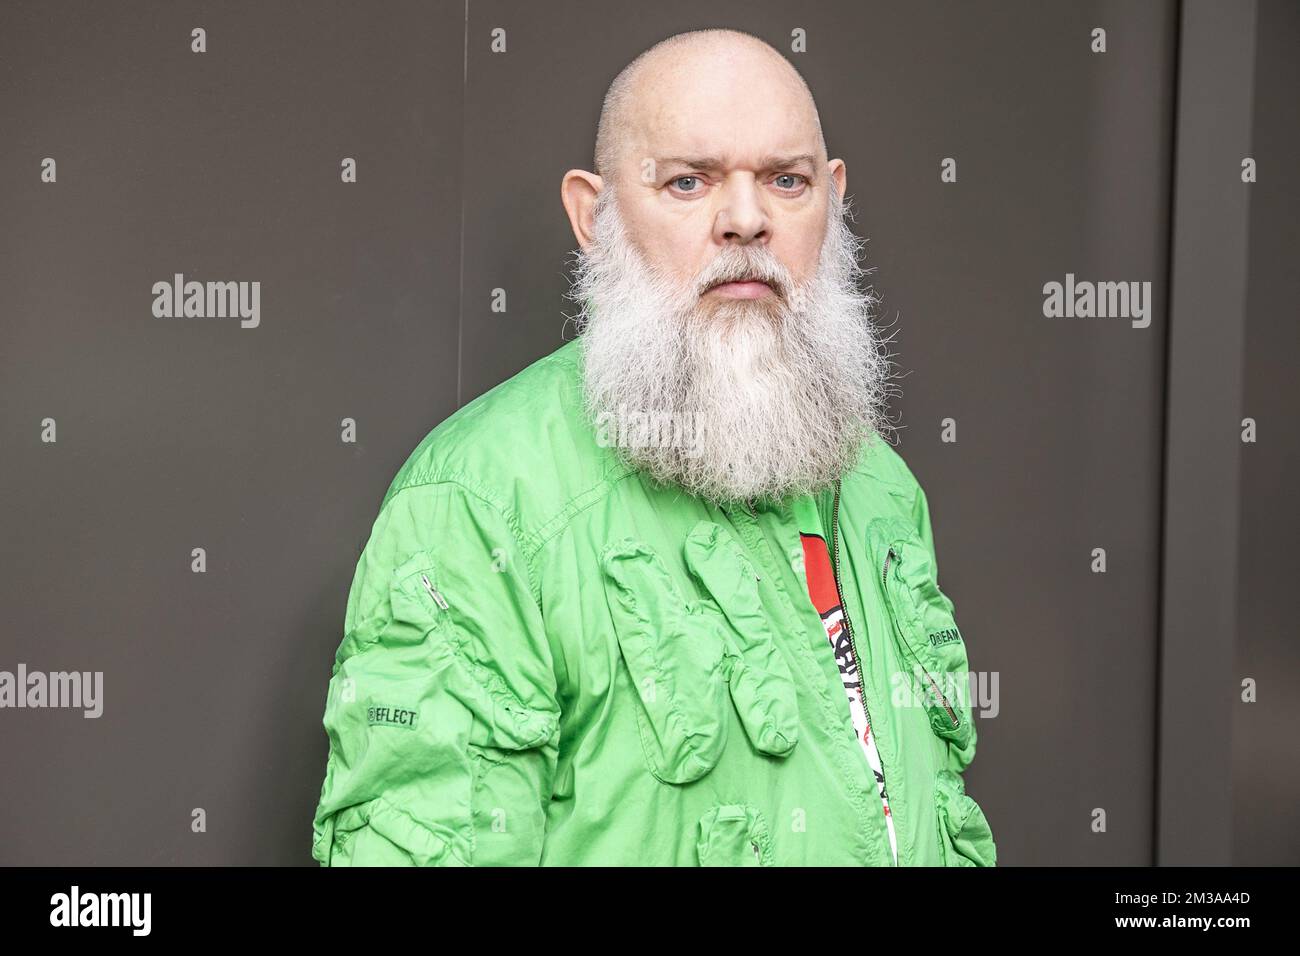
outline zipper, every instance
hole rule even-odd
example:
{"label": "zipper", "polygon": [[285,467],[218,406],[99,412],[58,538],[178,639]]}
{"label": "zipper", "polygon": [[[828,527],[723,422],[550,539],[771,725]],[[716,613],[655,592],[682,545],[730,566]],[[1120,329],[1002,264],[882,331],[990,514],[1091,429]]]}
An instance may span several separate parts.
{"label": "zipper", "polygon": [[[960,723],[958,718],[946,695],[941,693],[936,682],[912,649],[908,641],[900,634],[902,644],[917,665],[921,668],[934,691],[936,696],[941,700],[944,708],[947,712],[953,728],[959,727]],[[898,556],[891,544],[885,558],[882,576],[882,585],[888,600],[889,596],[888,583],[888,573],[891,559]],[[897,627],[896,621],[893,626]]]}
{"label": "zipper", "polygon": [[[848,604],[843,592],[840,579],[840,561],[838,523],[838,516],[841,486],[841,481],[837,479],[834,499],[832,523],[832,545],[834,558],[833,571],[838,597],[841,603],[845,627],[849,637],[850,645],[859,674],[862,699],[866,719],[874,734],[877,730],[869,711],[867,688],[867,681],[863,659],[858,652],[849,613]],[[873,785],[871,789],[872,796],[879,802],[879,794],[874,786],[874,772],[868,764],[868,775],[872,780]],[[887,776],[882,754],[880,757],[882,777],[885,777],[885,788],[888,792]],[[895,813],[895,829],[899,827]],[[891,806],[891,814],[897,808]],[[860,742],[856,749],[861,752]],[[893,859],[892,850],[888,855]]]}
{"label": "zipper", "polygon": [[426,574],[421,573],[421,578],[425,587],[441,609],[446,610],[450,607],[442,595],[433,586]]}

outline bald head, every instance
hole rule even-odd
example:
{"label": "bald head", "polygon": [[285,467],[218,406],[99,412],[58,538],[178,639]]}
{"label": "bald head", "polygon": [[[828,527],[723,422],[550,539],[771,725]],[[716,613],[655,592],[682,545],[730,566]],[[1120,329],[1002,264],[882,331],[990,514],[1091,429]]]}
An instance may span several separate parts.
{"label": "bald head", "polygon": [[[786,58],[764,41],[749,34],[731,29],[706,29],[677,34],[662,41],[640,54],[617,75],[605,95],[598,125],[594,160],[596,173],[611,184],[627,172],[638,173],[640,158],[635,148],[646,141],[649,124],[677,123],[680,127],[694,100],[710,91],[730,105],[740,107],[739,93],[747,91],[756,101],[775,90],[780,100],[767,99],[770,108],[783,110],[791,124],[805,124],[814,131],[822,162],[826,161],[826,146],[816,106],[807,84]],[[680,110],[677,116],[664,115]]]}

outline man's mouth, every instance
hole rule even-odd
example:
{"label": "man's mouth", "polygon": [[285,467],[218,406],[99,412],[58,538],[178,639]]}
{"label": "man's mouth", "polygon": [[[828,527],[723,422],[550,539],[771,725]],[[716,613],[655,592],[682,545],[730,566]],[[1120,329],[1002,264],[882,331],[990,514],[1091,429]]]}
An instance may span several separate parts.
{"label": "man's mouth", "polygon": [[750,277],[737,280],[723,282],[711,286],[707,291],[727,298],[744,299],[757,299],[775,292],[774,288],[765,280]]}

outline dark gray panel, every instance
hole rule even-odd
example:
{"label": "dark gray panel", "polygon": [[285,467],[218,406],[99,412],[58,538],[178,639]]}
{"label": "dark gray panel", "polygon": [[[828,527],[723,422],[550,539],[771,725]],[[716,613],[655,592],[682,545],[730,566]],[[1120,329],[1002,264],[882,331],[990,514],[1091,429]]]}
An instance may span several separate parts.
{"label": "dark gray panel", "polygon": [[[1,795],[4,863],[310,863],[311,817],[327,750],[320,714],[355,560],[392,474],[420,435],[455,407],[455,342],[458,323],[460,110],[463,69],[463,3],[5,4],[0,27],[0,180],[4,246],[0,246],[0,418],[4,634],[0,668],[103,670],[105,713],[96,720],[65,711],[5,711]],[[261,281],[261,325],[242,329],[237,319],[155,319],[151,286],[177,272],[198,280]],[[358,183],[340,182],[342,158],[358,159]],[[40,421],[56,418],[58,444],[41,444]],[[193,807],[208,811],[207,834],[189,832]],[[207,548],[207,573],[189,571],[193,547]],[[40,182],[40,162],[58,160],[58,183]],[[194,26],[207,30],[207,53],[189,51]],[[357,420],[357,443],[340,442],[342,418]]]}
{"label": "dark gray panel", "polygon": [[1246,281],[1249,190],[1240,180],[1240,162],[1249,153],[1255,41],[1255,5],[1196,2],[1183,4],[1180,34],[1175,211],[1173,219],[1164,552],[1160,662],[1160,714],[1157,864],[1166,865],[1230,863],[1230,759],[1233,635],[1235,630],[1240,428],[1235,399],[1240,396]]}
{"label": "dark gray panel", "polygon": [[[1241,446],[1239,570],[1232,736],[1233,865],[1296,865],[1300,860],[1300,757],[1293,725],[1300,708],[1300,654],[1294,600],[1300,569],[1300,508],[1296,508],[1294,478],[1300,471],[1300,434],[1293,424],[1299,402],[1295,369],[1300,362],[1300,331],[1296,305],[1300,298],[1300,192],[1297,188],[1294,159],[1300,152],[1300,130],[1295,121],[1295,91],[1300,88],[1300,7],[1289,0],[1261,0],[1258,12],[1254,118],[1250,154],[1257,160],[1261,178],[1250,190],[1250,226],[1242,401],[1238,418],[1253,417],[1258,425],[1257,442]],[[1258,687],[1257,703],[1239,703],[1241,680],[1252,678]]]}

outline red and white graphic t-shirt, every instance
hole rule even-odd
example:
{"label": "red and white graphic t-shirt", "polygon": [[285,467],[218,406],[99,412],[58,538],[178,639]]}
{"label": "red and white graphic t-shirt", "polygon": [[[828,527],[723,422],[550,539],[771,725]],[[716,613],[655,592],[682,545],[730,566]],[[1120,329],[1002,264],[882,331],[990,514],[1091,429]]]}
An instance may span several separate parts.
{"label": "red and white graphic t-shirt", "polygon": [[893,857],[897,864],[897,844],[882,765],[869,725],[863,695],[862,680],[845,622],[843,603],[837,587],[827,542],[815,501],[808,495],[794,501],[793,510],[799,524],[809,596],[821,618],[836,659],[847,696],[853,725],[865,756],[875,776],[886,821]]}

